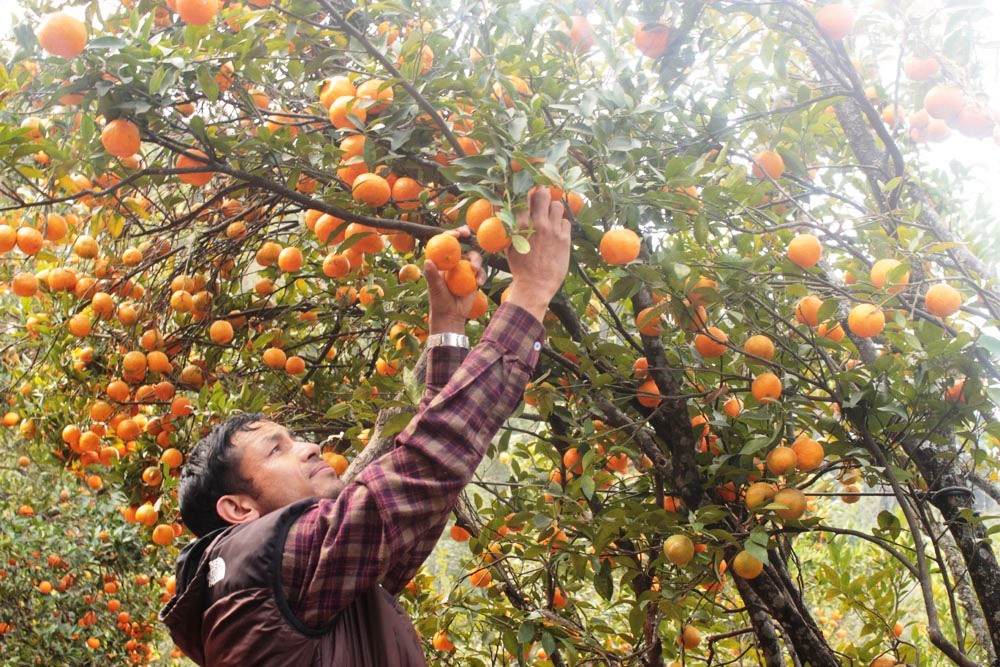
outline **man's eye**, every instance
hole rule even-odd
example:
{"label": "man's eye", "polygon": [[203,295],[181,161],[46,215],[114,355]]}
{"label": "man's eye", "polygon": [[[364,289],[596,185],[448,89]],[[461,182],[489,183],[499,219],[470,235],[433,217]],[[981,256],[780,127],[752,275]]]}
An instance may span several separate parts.
{"label": "man's eye", "polygon": [[280,449],[280,445],[275,445],[271,451],[270,454],[273,454],[271,455],[278,453]]}

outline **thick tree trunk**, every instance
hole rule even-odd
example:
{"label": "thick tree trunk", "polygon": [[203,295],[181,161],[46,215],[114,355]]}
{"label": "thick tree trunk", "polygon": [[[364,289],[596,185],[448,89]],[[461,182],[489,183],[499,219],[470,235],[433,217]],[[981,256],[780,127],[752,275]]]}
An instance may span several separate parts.
{"label": "thick tree trunk", "polygon": [[784,663],[782,657],[781,644],[773,624],[772,618],[766,606],[750,585],[748,581],[734,575],[734,581],[747,609],[758,647],[763,654],[765,667],[783,667]]}

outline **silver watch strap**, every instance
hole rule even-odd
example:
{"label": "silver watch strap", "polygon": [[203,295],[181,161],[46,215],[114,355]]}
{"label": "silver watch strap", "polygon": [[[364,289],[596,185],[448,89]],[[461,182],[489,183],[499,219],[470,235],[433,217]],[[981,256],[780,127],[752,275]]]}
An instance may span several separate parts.
{"label": "silver watch strap", "polygon": [[427,349],[438,346],[451,346],[469,349],[470,345],[467,335],[451,332],[428,335],[425,345]]}

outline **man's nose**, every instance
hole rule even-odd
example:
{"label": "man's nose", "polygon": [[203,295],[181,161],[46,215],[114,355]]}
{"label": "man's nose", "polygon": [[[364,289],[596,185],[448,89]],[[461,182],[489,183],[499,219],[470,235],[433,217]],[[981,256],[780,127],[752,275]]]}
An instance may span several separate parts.
{"label": "man's nose", "polygon": [[320,454],[320,448],[317,444],[302,440],[297,441],[295,446],[300,457],[303,461],[316,457],[318,458]]}

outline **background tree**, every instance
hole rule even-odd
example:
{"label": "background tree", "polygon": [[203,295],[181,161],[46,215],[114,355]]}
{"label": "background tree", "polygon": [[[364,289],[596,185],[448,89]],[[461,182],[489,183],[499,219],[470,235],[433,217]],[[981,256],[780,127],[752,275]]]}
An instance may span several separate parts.
{"label": "background tree", "polygon": [[[982,508],[996,474],[996,241],[977,227],[981,213],[949,197],[953,177],[925,168],[922,143],[948,141],[967,151],[994,151],[995,113],[982,93],[981,2],[946,9],[933,3],[834,3],[703,1],[522,6],[518,1],[354,5],[330,0],[132,0],[116,5],[85,1],[67,9],[29,1],[0,75],[0,238],[8,449],[19,468],[4,473],[4,502],[17,539],[40,540],[37,557],[3,541],[14,576],[0,579],[20,609],[48,610],[41,562],[64,515],[79,517],[72,543],[96,556],[87,564],[59,555],[74,576],[58,596],[105,634],[83,637],[63,607],[51,625],[17,610],[3,621],[0,654],[28,662],[65,654],[67,662],[146,662],[170,651],[148,628],[161,590],[136,598],[128,624],[91,608],[115,593],[73,589],[83,579],[143,569],[164,588],[179,535],[174,484],[186,453],[206,428],[234,410],[263,410],[321,442],[329,463],[349,476],[373,458],[405,424],[418,397],[425,305],[420,259],[443,260],[432,239],[444,229],[467,223],[486,256],[490,275],[468,324],[475,338],[510,280],[498,250],[530,244],[530,235],[509,237],[515,211],[532,187],[549,187],[572,211],[574,267],[546,322],[549,345],[522,408],[493,445],[484,478],[457,513],[452,538],[469,541],[466,573],[450,588],[422,573],[405,595],[437,664],[553,664],[557,665],[994,663],[1000,644],[1000,569]],[[80,480],[76,507],[46,502],[44,522],[20,509],[48,496],[27,478]],[[448,273],[453,290],[472,289],[461,265]],[[120,541],[110,553],[93,522]],[[838,507],[864,499],[867,517]]]}

